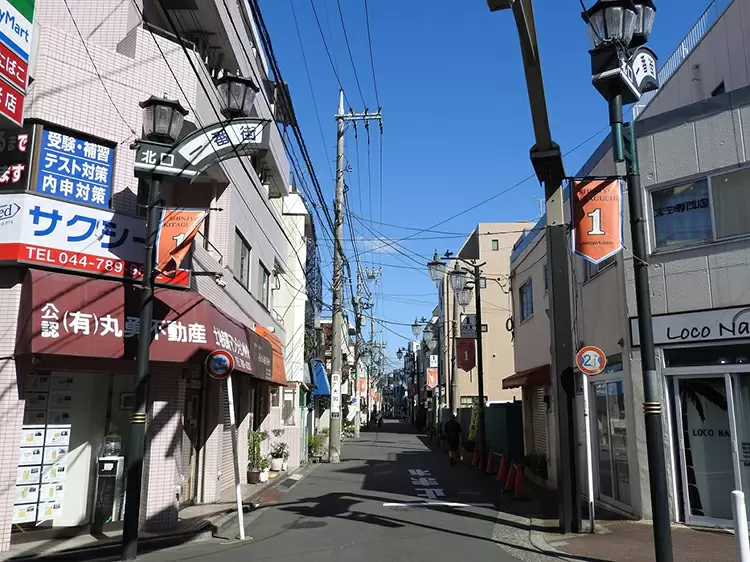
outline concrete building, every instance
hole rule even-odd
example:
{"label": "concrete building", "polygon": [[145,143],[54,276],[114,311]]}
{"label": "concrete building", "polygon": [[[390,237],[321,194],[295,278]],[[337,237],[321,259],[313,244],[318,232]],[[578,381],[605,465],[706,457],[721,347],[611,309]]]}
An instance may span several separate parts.
{"label": "concrete building", "polygon": [[[508,322],[511,317],[510,254],[520,232],[533,225],[526,223],[480,223],[467,239],[458,253],[459,257],[484,263],[482,270],[481,292],[483,333],[483,355],[485,399],[490,402],[509,402],[520,398],[520,391],[512,389],[503,389],[502,380],[515,372],[514,363],[512,332],[508,330]],[[449,329],[441,331],[446,380],[450,383],[452,372],[457,377],[458,385],[457,406],[470,407],[478,396],[477,368],[465,371],[456,365],[454,355],[453,322],[460,328],[461,319],[467,315],[474,315],[476,311],[475,297],[465,308],[460,307],[447,276],[457,263],[453,260],[448,263],[445,280],[441,287],[441,301],[439,309],[439,326],[448,325]]]}
{"label": "concrete building", "polygon": [[[193,246],[192,276],[182,275],[183,285],[160,278],[172,288],[158,288],[153,337],[142,511],[143,529],[168,529],[177,523],[179,507],[190,502],[215,502],[233,491],[232,454],[225,383],[207,377],[202,366],[208,352],[221,347],[236,356],[235,391],[241,467],[246,466],[249,429],[271,429],[291,445],[290,467],[305,457],[298,405],[303,376],[299,348],[304,345],[304,248],[309,219],[297,193],[290,186],[290,167],[276,121],[286,119],[276,100],[277,87],[269,78],[265,56],[246,5],[209,1],[182,10],[162,12],[158,2],[75,2],[65,3],[37,0],[25,129],[3,131],[2,159],[23,173],[7,178],[2,205],[8,209],[1,226],[3,247],[42,248],[24,255],[7,253],[0,270],[4,359],[0,363],[0,551],[8,549],[15,530],[95,526],[96,459],[104,454],[127,458],[135,370],[134,351],[139,291],[126,277],[137,276],[142,258],[145,184],[133,175],[135,152],[128,147],[142,132],[142,115],[138,103],[154,95],[177,99],[189,110],[183,134],[221,119],[215,79],[221,71],[240,72],[263,86],[255,102],[256,115],[267,120],[262,151],[209,168],[192,185],[164,179],[164,206],[212,209]],[[121,518],[121,487],[108,509],[114,522]],[[82,220],[93,227],[83,233],[70,230]]]}
{"label": "concrete building", "polygon": [[[734,32],[750,21],[750,1],[715,2],[673,57],[666,59],[662,90],[640,112],[636,127],[649,237],[651,299],[664,417],[664,438],[672,519],[693,524],[731,526],[730,491],[737,488],[748,492],[748,454],[743,444],[750,442],[748,375],[750,339],[746,313],[750,304],[750,230],[746,218],[750,209],[750,173],[746,132],[750,111],[750,92],[743,34]],[[588,385],[596,501],[609,509],[640,518],[651,518],[643,406],[643,390],[630,241],[629,210],[625,207],[624,251],[596,267],[572,257],[575,344],[599,346],[607,356],[608,368],[599,376],[579,380],[577,406],[579,477],[584,491],[586,484],[582,385]],[[513,296],[516,375],[505,380],[507,387],[523,387],[526,451],[545,457],[548,470],[546,484],[555,488],[555,404],[550,391],[549,320],[542,312],[547,309],[545,244],[542,221],[519,239],[511,259]],[[576,176],[607,176],[616,174],[609,137],[600,145]],[[680,87],[689,75],[702,87]]]}

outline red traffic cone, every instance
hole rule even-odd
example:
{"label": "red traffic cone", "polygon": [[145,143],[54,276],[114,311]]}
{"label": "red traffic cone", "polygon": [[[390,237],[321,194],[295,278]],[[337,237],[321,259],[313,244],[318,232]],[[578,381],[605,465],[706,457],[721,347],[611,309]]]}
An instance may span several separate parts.
{"label": "red traffic cone", "polygon": [[472,466],[474,467],[478,467],[480,462],[479,457],[479,452],[478,448],[475,447],[473,453],[472,462]]}
{"label": "red traffic cone", "polygon": [[525,476],[524,469],[523,465],[519,465],[517,470],[515,484],[514,495],[513,500],[526,501],[527,499],[525,491]]}
{"label": "red traffic cone", "polygon": [[486,468],[486,473],[488,474],[492,474],[494,473],[493,460],[493,455],[492,451],[490,451],[488,457]]}
{"label": "red traffic cone", "polygon": [[507,470],[505,456],[501,455],[500,465],[497,477],[497,480],[504,484],[507,479]]}
{"label": "red traffic cone", "polygon": [[511,465],[503,492],[509,492],[513,491],[515,486],[516,480],[516,475],[517,469],[515,464],[511,464]]}

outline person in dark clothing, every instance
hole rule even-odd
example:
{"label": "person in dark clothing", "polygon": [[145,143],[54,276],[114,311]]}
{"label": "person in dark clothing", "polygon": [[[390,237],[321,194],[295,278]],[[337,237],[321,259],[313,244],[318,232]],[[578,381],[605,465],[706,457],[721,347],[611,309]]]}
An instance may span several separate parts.
{"label": "person in dark clothing", "polygon": [[460,425],[453,415],[451,415],[449,420],[445,423],[444,432],[449,449],[449,458],[451,464],[455,464],[459,461],[459,456],[462,430]]}

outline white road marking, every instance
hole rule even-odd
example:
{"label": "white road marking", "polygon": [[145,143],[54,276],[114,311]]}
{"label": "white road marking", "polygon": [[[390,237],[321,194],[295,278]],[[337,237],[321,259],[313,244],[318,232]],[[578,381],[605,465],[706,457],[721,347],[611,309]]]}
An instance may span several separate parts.
{"label": "white road marking", "polygon": [[454,507],[458,508],[475,507],[494,507],[494,504],[490,503],[470,503],[472,504],[456,502],[384,502],[382,507]]}

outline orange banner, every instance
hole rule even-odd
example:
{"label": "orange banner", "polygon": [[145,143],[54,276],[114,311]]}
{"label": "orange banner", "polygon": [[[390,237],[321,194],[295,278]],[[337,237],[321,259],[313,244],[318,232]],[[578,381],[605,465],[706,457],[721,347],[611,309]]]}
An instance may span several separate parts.
{"label": "orange banner", "polygon": [[180,269],[185,258],[192,247],[192,243],[208,213],[205,209],[164,208],[162,214],[156,244],[156,270],[168,277],[174,277]]}
{"label": "orange banner", "polygon": [[361,394],[366,394],[366,379],[362,378],[359,381],[359,389]]}
{"label": "orange banner", "polygon": [[427,368],[427,386],[430,388],[435,388],[438,383],[438,368]]}
{"label": "orange banner", "polygon": [[621,179],[607,179],[605,180],[573,180],[571,192],[572,212],[572,248],[575,253],[596,264],[618,253],[623,248],[623,216]]}

